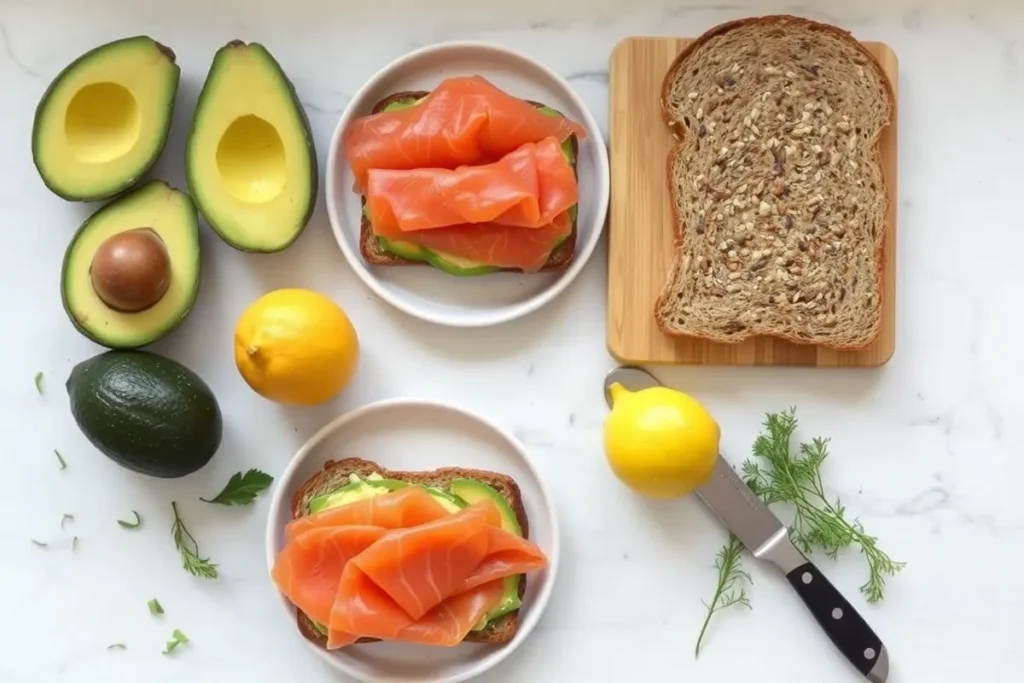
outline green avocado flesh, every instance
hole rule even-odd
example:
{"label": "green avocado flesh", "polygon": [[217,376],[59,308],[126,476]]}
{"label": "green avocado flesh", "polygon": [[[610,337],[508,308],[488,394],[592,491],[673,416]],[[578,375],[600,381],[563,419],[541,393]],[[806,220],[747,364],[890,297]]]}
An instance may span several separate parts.
{"label": "green avocado flesh", "polygon": [[171,50],[146,36],[136,36],[104,44],[87,52],[63,69],[47,88],[36,108],[32,133],[33,162],[46,186],[57,195],[71,201],[93,201],[110,198],[134,186],[156,161],[165,145],[170,127],[180,76],[180,69]]}
{"label": "green avocado flesh", "polygon": [[[444,508],[453,513],[481,500],[489,499],[495,504],[501,516],[503,529],[518,536],[522,536],[522,531],[515,513],[501,494],[489,485],[473,479],[453,479],[449,490],[432,487],[424,487]],[[398,480],[382,478],[378,475],[372,474],[364,479],[352,474],[348,483],[335,490],[312,498],[308,504],[309,514],[313,514],[359,501],[383,495],[409,485]],[[505,591],[502,599],[472,631],[481,632],[489,623],[521,607],[522,603],[519,594],[521,575],[515,575],[504,578]],[[323,625],[314,623],[318,630],[326,636],[327,630]]]}
{"label": "green avocado flesh", "polygon": [[74,367],[66,383],[72,415],[81,431],[98,450],[121,466],[146,475],[163,478],[177,478],[193,473],[208,463],[218,449],[222,439],[222,414],[217,401],[209,387],[196,373],[170,358],[141,350],[112,350],[81,362]]}
{"label": "green avocado flesh", "polygon": [[[200,279],[200,241],[197,211],[189,195],[155,179],[124,194],[99,209],[82,224],[66,248],[61,273],[61,298],[66,312],[76,329],[91,340],[109,348],[135,348],[151,343],[168,334],[187,317],[196,298]],[[100,295],[106,282],[108,291],[138,297],[140,289],[156,288],[162,282],[162,293],[153,293],[155,301],[140,310],[123,308],[117,299]],[[121,242],[141,230],[145,235],[143,242],[164,255],[162,265],[155,265],[138,246],[138,241]]]}
{"label": "green avocado flesh", "polygon": [[221,239],[238,250],[253,252],[278,252],[290,246],[304,230],[314,210],[319,186],[315,146],[306,115],[291,83],[274,57],[261,44],[232,41],[217,51],[197,103],[186,148],[186,171],[189,185],[202,216]]}
{"label": "green avocado flesh", "polygon": [[[442,252],[432,251],[409,242],[377,237],[378,244],[383,251],[404,259],[416,262],[428,263],[437,269],[450,275],[461,277],[485,275],[499,271],[500,267],[483,264]],[[382,111],[398,111],[418,104],[422,100],[416,99],[409,99],[391,102]],[[570,164],[575,164],[575,159],[571,140],[567,139],[562,144],[563,153]],[[545,105],[539,105],[539,111],[550,116],[563,116],[559,111]],[[571,220],[575,224],[578,206],[574,205],[569,210]],[[364,216],[372,222],[368,207],[364,202],[362,211]],[[560,245],[567,237],[553,244],[553,249]]]}

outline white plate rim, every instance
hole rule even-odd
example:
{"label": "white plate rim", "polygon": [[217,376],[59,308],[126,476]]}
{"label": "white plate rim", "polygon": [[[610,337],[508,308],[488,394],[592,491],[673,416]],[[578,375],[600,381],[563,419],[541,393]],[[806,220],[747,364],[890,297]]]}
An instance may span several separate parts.
{"label": "white plate rim", "polygon": [[[408,315],[435,324],[449,327],[478,328],[503,324],[535,312],[561,295],[576,279],[590,260],[604,232],[610,199],[610,163],[602,132],[590,109],[565,78],[543,63],[525,53],[493,41],[471,40],[455,40],[431,44],[409,52],[388,63],[359,88],[342,112],[331,138],[326,165],[324,195],[330,225],[336,241],[353,271],[369,289],[388,304]],[[451,317],[423,310],[393,294],[379,283],[376,277],[358,253],[351,249],[343,232],[342,222],[332,197],[332,189],[335,185],[338,156],[344,131],[353,114],[353,108],[369,92],[398,69],[435,51],[475,48],[501,53],[510,59],[527,63],[545,74],[563,90],[564,94],[583,115],[583,124],[594,149],[595,169],[598,179],[598,195],[595,199],[596,213],[586,241],[578,244],[572,261],[560,277],[548,287],[530,298],[496,312],[482,312],[472,317]]]}
{"label": "white plate rim", "polygon": [[[314,450],[335,431],[377,412],[397,408],[425,408],[451,412],[475,422],[491,431],[516,452],[525,467],[536,481],[543,508],[536,511],[545,515],[550,521],[551,532],[550,549],[546,553],[548,559],[547,578],[534,600],[529,614],[520,623],[514,638],[462,672],[430,680],[423,683],[459,683],[475,678],[501,663],[529,637],[545,612],[558,576],[561,548],[561,534],[557,511],[551,492],[524,445],[510,432],[480,414],[450,402],[423,398],[389,398],[372,402],[346,412],[330,420],[313,434],[296,452],[276,481],[290,481],[294,474]],[[286,491],[284,485],[276,485],[272,494],[266,523],[265,544],[268,578],[276,557],[278,528],[275,522],[281,514],[283,505],[289,505],[293,491]],[[368,682],[388,679],[363,677],[329,652],[302,638],[306,647],[334,668],[355,679]],[[275,588],[271,579],[271,588],[289,618],[288,622],[294,624],[294,607],[281,592]]]}

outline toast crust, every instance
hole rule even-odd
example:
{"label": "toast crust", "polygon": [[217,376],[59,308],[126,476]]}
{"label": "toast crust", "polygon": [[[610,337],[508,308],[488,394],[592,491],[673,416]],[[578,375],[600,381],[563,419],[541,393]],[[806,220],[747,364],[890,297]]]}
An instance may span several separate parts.
{"label": "toast crust", "polygon": [[[407,471],[389,470],[372,461],[359,458],[347,458],[337,461],[327,461],[320,472],[310,478],[293,494],[291,502],[292,519],[307,516],[307,504],[309,500],[323,490],[332,489],[353,473],[363,478],[375,473],[385,478],[395,479],[413,484],[433,485],[443,487],[454,478],[469,478],[484,482],[498,490],[510,505],[522,530],[524,538],[529,538],[529,528],[528,519],[519,486],[511,477],[503,474],[477,469],[450,467],[427,471]],[[481,632],[468,634],[464,642],[501,644],[511,641],[518,628],[518,609],[498,619]],[[326,649],[328,640],[302,611],[296,610],[297,629],[308,640]],[[519,597],[524,596],[527,577],[523,575],[520,580]],[[355,642],[361,644],[379,642],[379,639],[362,638]]]}
{"label": "toast crust", "polygon": [[[792,15],[776,14],[728,21],[711,28],[683,49],[666,72],[660,96],[662,117],[677,142],[666,159],[666,170],[675,235],[674,246],[675,256],[664,286],[653,307],[654,317],[661,332],[669,336],[702,339],[716,343],[739,344],[753,338],[778,338],[796,344],[819,346],[839,351],[855,351],[864,349],[876,341],[881,331],[881,323],[876,324],[871,335],[861,343],[845,344],[805,338],[781,332],[746,331],[740,334],[719,335],[709,330],[698,333],[685,333],[671,328],[661,313],[683,263],[679,255],[684,241],[685,223],[679,212],[678,189],[671,181],[677,157],[685,151],[683,144],[688,133],[686,127],[672,117],[670,109],[670,97],[673,84],[680,71],[686,68],[688,60],[698,49],[712,39],[736,29],[756,25],[774,26],[824,32],[847,41],[863,54],[884,85],[888,104],[888,115],[871,142],[873,162],[882,164],[880,141],[882,133],[891,123],[896,114],[896,100],[893,86],[878,60],[848,31],[837,26]],[[881,320],[885,289],[883,274],[887,256],[885,246],[886,232],[890,229],[887,221],[882,221],[882,230],[876,251],[875,270],[878,298],[874,314],[876,320]],[[884,183],[881,191],[884,201],[884,215],[889,216],[892,201],[890,184]]]}
{"label": "toast crust", "polygon": [[[359,247],[361,258],[370,265],[389,266],[420,266],[433,267],[426,263],[406,259],[380,249],[370,221],[366,218],[365,214],[361,214]],[[546,272],[562,270],[568,267],[574,259],[577,236],[577,221],[574,221],[570,235],[553,250],[544,266],[538,272]],[[371,114],[379,113],[393,103],[411,99],[418,99],[429,94],[429,91],[403,91],[392,94],[378,102],[373,108]],[[575,135],[571,139],[574,157],[579,154],[579,142]],[[523,273],[522,269],[512,268],[502,268],[493,272],[512,272]],[[527,100],[531,104],[540,107],[542,103]],[[574,163],[574,172],[578,180],[578,172]],[[361,205],[365,205],[365,196],[362,196]]]}

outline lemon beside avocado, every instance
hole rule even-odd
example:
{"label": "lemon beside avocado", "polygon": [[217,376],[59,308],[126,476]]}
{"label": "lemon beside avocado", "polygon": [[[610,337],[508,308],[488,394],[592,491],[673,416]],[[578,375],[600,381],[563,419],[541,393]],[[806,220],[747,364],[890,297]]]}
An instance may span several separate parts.
{"label": "lemon beside avocado", "polygon": [[200,279],[200,244],[197,212],[189,196],[161,181],[151,181],[102,207],[83,223],[66,248],[61,275],[61,294],[64,307],[76,329],[94,342],[110,348],[134,348],[148,344],[164,336],[180,324],[188,314],[196,298]]}
{"label": "lemon beside avocado", "polygon": [[261,44],[232,41],[217,51],[198,100],[186,149],[186,169],[189,187],[206,222],[228,244],[242,251],[277,252],[289,246],[299,237],[314,210],[318,189],[318,169],[315,148],[306,115],[287,77],[274,57]]}
{"label": "lemon beside avocado", "polygon": [[294,288],[272,291],[253,302],[243,313],[236,324],[234,355],[237,369],[250,387],[265,398],[283,404],[308,406],[328,401],[346,387],[355,372],[360,353],[358,336],[345,312],[327,296],[310,290]]}
{"label": "lemon beside avocado", "polygon": [[89,51],[64,68],[47,88],[36,109],[32,134],[32,152],[34,164],[47,187],[57,195],[71,201],[92,201],[110,198],[135,185],[155,162],[164,148],[170,128],[180,73],[173,51],[147,36],[136,36],[104,44]]}
{"label": "lemon beside avocado", "polygon": [[154,353],[136,350],[112,350],[78,363],[73,369],[66,383],[71,412],[81,431],[98,450],[123,467],[154,477],[175,478],[192,473],[206,465],[219,448],[222,436],[222,414],[217,401],[209,387],[196,373],[174,360]]}
{"label": "lemon beside avocado", "polygon": [[660,386],[632,392],[616,382],[610,389],[613,406],[604,423],[604,444],[607,459],[615,475],[625,484],[642,495],[654,498],[667,498],[687,495],[708,481],[713,471],[719,454],[720,429],[716,421],[696,399],[684,393]]}

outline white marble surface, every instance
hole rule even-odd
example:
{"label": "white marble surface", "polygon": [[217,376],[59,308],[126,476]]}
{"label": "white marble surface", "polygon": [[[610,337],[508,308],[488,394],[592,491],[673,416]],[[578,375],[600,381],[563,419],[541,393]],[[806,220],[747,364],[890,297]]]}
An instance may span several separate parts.
{"label": "white marble surface", "polygon": [[[728,613],[714,623],[700,660],[691,656],[704,598],[713,588],[712,558],[724,534],[694,499],[658,505],[641,502],[617,484],[602,462],[600,377],[613,363],[604,349],[604,248],[562,299],[538,314],[499,329],[453,332],[411,320],[370,296],[349,271],[330,234],[321,204],[302,240],[279,256],[245,257],[204,234],[204,282],[196,309],[181,330],[155,347],[199,371],[215,389],[226,415],[224,447],[207,470],[174,483],[150,480],[119,469],[90,448],[69,417],[63,383],[72,365],[100,350],[74,332],[59,305],[58,280],[63,247],[89,208],[65,203],[47,192],[30,164],[29,137],[33,109],[48,80],[71,59],[97,43],[145,32],[175,48],[184,71],[172,135],[156,174],[180,185],[186,124],[215,48],[234,37],[265,42],[290,73],[310,116],[322,160],[338,113],[356,88],[385,62],[416,46],[452,38],[491,39],[527,51],[566,75],[606,126],[607,59],[618,39],[637,34],[691,35],[728,18],[783,9],[842,23],[863,38],[890,42],[900,58],[898,352],[881,371],[678,368],[660,374],[704,400],[724,424],[724,453],[736,463],[746,456],[763,413],[796,404],[805,433],[834,438],[826,483],[908,569],[891,582],[885,605],[869,609],[856,592],[865,570],[855,553],[821,565],[871,622],[890,648],[894,682],[1012,681],[1024,662],[1019,636],[1024,632],[1024,543],[1021,319],[1021,160],[1024,149],[1024,81],[1021,74],[1024,9],[1002,1],[821,0],[801,5],[741,0],[723,6],[649,0],[473,0],[290,0],[3,2],[0,6],[0,326],[0,418],[4,474],[0,483],[0,679],[6,683],[334,680],[284,621],[265,575],[262,541],[266,499],[249,509],[214,509],[194,501],[246,466],[279,472],[295,449],[320,425],[343,410],[386,396],[427,396],[455,401],[504,423],[530,447],[559,497],[566,541],[560,586],[540,627],[524,647],[485,681],[857,681],[780,579],[751,563],[753,610]],[[317,410],[288,410],[263,402],[243,384],[230,361],[233,320],[248,302],[270,288],[287,285],[324,289],[348,310],[365,344],[361,367],[349,392]],[[179,500],[202,549],[221,564],[222,579],[205,583],[181,571],[169,534],[171,499]],[[193,638],[174,658],[160,656],[163,641],[176,626]],[[139,509],[145,528],[125,533],[114,522]],[[168,612],[159,620],[148,615],[145,602],[158,597]],[[44,397],[31,386],[37,369],[46,372]],[[52,449],[64,452],[68,469],[60,473]],[[65,511],[76,518],[62,533],[59,522]],[[129,644],[124,652],[107,652],[112,641]],[[52,542],[45,551],[28,542],[33,537]]]}

